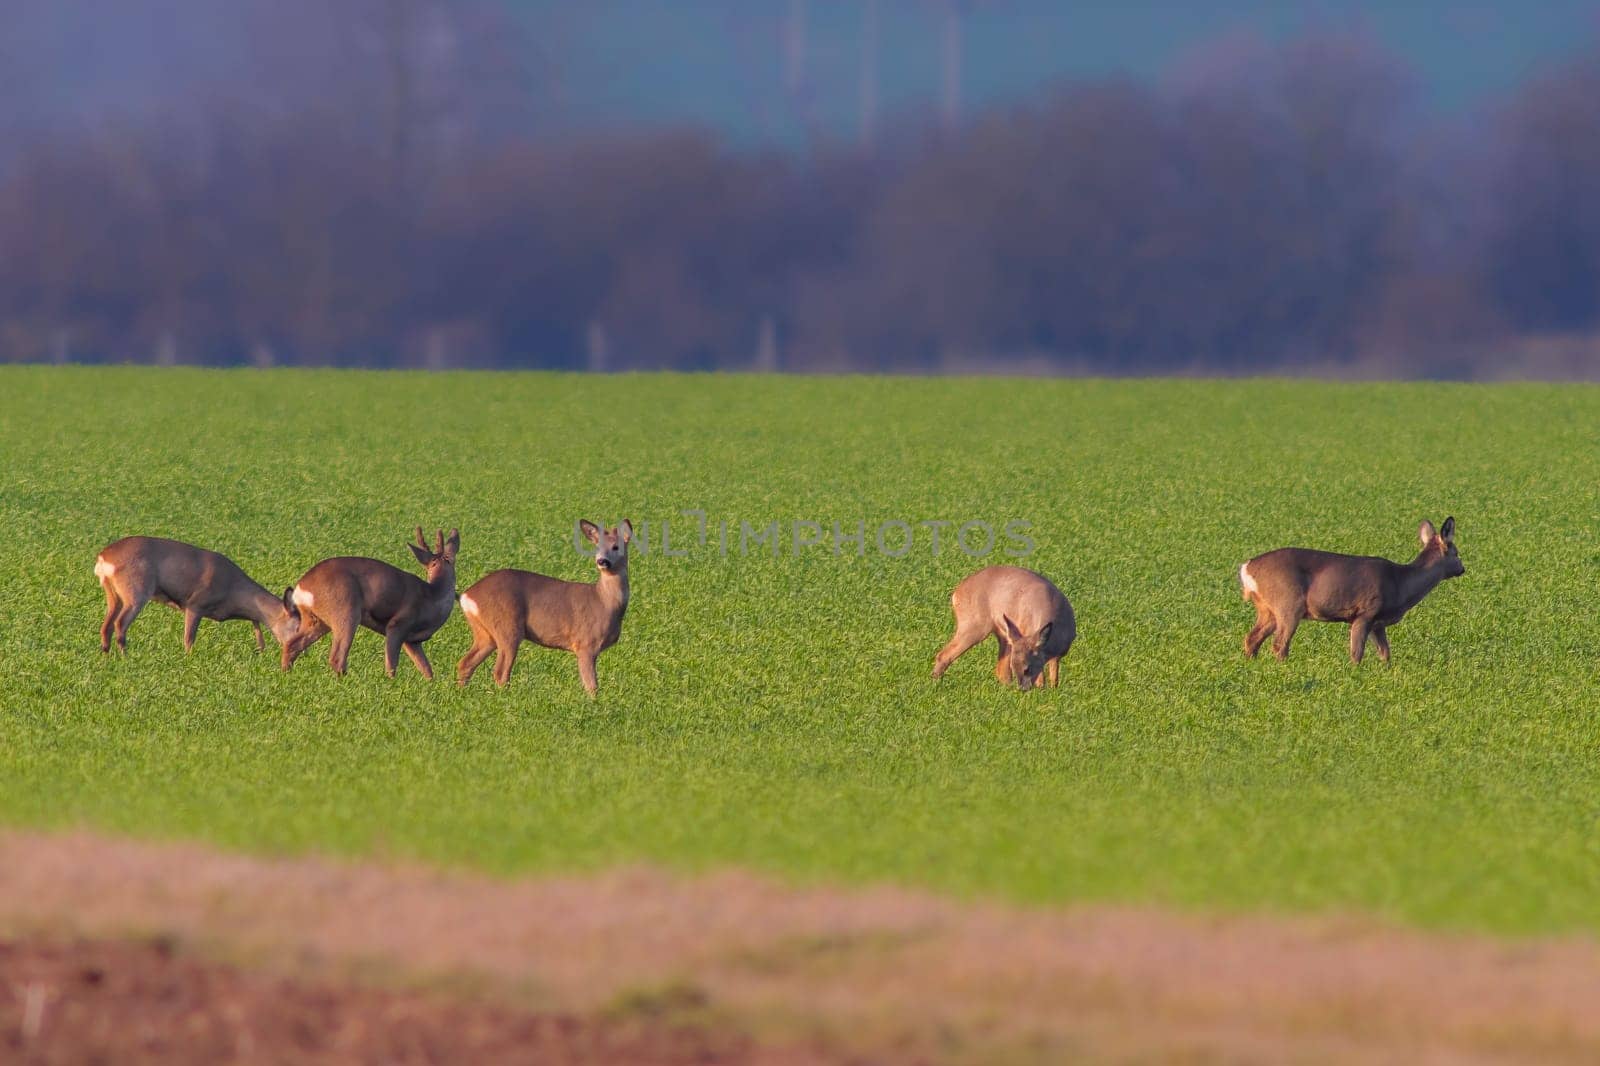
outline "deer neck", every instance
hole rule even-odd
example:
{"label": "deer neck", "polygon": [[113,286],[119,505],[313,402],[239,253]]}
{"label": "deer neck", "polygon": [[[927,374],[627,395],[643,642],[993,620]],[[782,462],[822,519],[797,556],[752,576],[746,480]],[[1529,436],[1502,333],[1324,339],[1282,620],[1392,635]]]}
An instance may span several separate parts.
{"label": "deer neck", "polygon": [[455,598],[455,577],[453,568],[441,572],[436,578],[425,582],[429,591],[429,596],[436,606],[442,606],[448,611],[449,607],[453,605]]}
{"label": "deer neck", "polygon": [[629,597],[629,586],[627,570],[624,568],[617,571],[601,573],[595,587],[602,604],[611,611],[620,614],[626,608]]}
{"label": "deer neck", "polygon": [[1446,577],[1443,556],[1424,549],[1411,563],[1401,567],[1398,582],[1399,610],[1402,614],[1416,605]]}
{"label": "deer neck", "polygon": [[254,584],[243,597],[239,609],[242,615],[253,622],[271,627],[287,616],[288,612],[281,599],[273,595],[258,584]]}

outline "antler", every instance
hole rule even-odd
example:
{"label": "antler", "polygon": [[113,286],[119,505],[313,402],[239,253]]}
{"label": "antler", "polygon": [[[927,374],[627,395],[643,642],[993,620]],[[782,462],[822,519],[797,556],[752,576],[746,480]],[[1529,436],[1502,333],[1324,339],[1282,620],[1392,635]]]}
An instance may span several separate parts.
{"label": "antler", "polygon": [[420,524],[416,529],[417,544],[425,550],[428,550],[428,546],[423,528]]}
{"label": "antler", "polygon": [[442,555],[444,550],[445,536],[443,530],[439,529],[437,532],[437,546],[434,550],[434,555]]}

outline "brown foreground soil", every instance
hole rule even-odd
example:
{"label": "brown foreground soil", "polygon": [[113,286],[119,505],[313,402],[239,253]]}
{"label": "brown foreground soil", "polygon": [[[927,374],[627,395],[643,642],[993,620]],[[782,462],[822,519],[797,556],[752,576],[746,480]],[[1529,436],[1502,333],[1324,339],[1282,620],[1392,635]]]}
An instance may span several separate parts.
{"label": "brown foreground soil", "polygon": [[1459,1063],[1600,1062],[1600,946],[1590,941],[1512,941],[1428,935],[1358,919],[1203,918],[1151,910],[1096,907],[1046,911],[964,904],[904,890],[796,889],[737,872],[691,877],[635,869],[596,876],[503,881],[471,874],[307,859],[265,859],[86,835],[0,834],[0,935],[14,942],[0,957],[0,1060],[81,1062],[103,1047],[107,1062],[162,1058],[160,1042],[193,1039],[207,1061],[535,1061],[560,1063],[1062,1062]]}
{"label": "brown foreground soil", "polygon": [[298,980],[254,972],[182,955],[165,941],[115,942],[0,943],[0,987],[15,994],[0,998],[0,1062],[23,1064],[351,1063],[398,1064],[537,1062],[549,1066],[607,1066],[618,1062],[649,1066],[704,1066],[753,1062],[800,1065],[827,1061],[820,1054],[758,1047],[748,1040],[718,1031],[542,1013],[450,994],[367,987],[358,983]]}

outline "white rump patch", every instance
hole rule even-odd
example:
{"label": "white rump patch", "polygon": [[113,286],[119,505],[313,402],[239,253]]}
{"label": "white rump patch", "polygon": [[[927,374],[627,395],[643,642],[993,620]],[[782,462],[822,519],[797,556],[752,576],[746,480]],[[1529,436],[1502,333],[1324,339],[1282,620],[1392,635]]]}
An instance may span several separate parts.
{"label": "white rump patch", "polygon": [[94,568],[94,573],[97,579],[103,584],[116,573],[116,566],[100,556],[97,556],[96,562]]}
{"label": "white rump patch", "polygon": [[1258,592],[1258,586],[1255,580],[1248,572],[1248,562],[1241,564],[1239,572],[1241,584],[1246,593],[1254,594]]}
{"label": "white rump patch", "polygon": [[479,607],[471,597],[467,594],[463,593],[460,597],[460,604],[464,613],[475,617],[479,614]]}
{"label": "white rump patch", "polygon": [[307,591],[297,585],[294,589],[291,597],[292,601],[296,606],[305,607],[314,607],[314,598],[311,592]]}

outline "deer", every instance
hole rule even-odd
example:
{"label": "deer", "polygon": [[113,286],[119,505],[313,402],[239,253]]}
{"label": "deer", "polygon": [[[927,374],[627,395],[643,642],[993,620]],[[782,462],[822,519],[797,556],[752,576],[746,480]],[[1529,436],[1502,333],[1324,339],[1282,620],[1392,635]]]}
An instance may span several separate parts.
{"label": "deer", "polygon": [[936,656],[932,676],[939,680],[955,660],[993,634],[1000,645],[994,675],[1004,685],[1015,683],[1021,691],[1043,686],[1047,677],[1050,687],[1057,687],[1060,661],[1076,638],[1075,614],[1066,596],[1045,576],[1017,566],[997,565],[981,569],[958,583],[950,598],[956,624],[955,633]]}
{"label": "deer", "polygon": [[1268,635],[1273,635],[1273,655],[1285,661],[1298,624],[1304,619],[1350,624],[1349,656],[1354,664],[1361,664],[1369,638],[1385,666],[1391,663],[1387,632],[1440,583],[1465,573],[1455,542],[1455,521],[1452,515],[1438,530],[1427,519],[1421,522],[1418,533],[1422,551],[1407,565],[1379,557],[1356,556],[1294,547],[1282,548],[1254,557],[1239,567],[1242,598],[1254,604],[1257,617],[1242,646],[1246,656],[1253,658]]}
{"label": "deer", "polygon": [[331,631],[333,638],[328,663],[337,676],[345,675],[350,648],[357,628],[363,626],[385,636],[385,675],[395,677],[399,651],[403,649],[425,679],[431,681],[434,673],[421,645],[443,626],[453,610],[455,595],[455,562],[459,546],[459,530],[452,529],[447,539],[441,529],[431,550],[419,525],[416,543],[407,545],[426,572],[426,580],[377,559],[339,556],[318,562],[295,585],[285,590],[282,603],[297,613],[298,631],[282,652],[282,669],[288,671],[301,653]]}
{"label": "deer", "polygon": [[192,651],[201,619],[224,621],[241,619],[253,622],[257,652],[265,650],[261,626],[265,625],[281,645],[296,633],[297,621],[281,602],[225,555],[184,542],[156,537],[130,536],[109,544],[96,557],[93,572],[106,594],[106,612],[100,631],[102,653],[109,653],[113,636],[120,652],[127,652],[127,631],[144,606],[153,599],[184,611],[183,644],[186,654]]}
{"label": "deer", "polygon": [[501,569],[488,574],[461,595],[459,604],[473,634],[473,644],[457,666],[458,685],[465,686],[478,667],[492,654],[497,655],[493,673],[495,683],[503,688],[509,681],[521,642],[528,640],[547,648],[569,651],[576,656],[581,683],[590,697],[597,695],[596,661],[599,654],[617,642],[629,600],[628,547],[633,535],[632,523],[626,519],[609,530],[583,519],[578,526],[595,549],[593,559],[599,574],[594,583],[574,582],[518,569]]}

